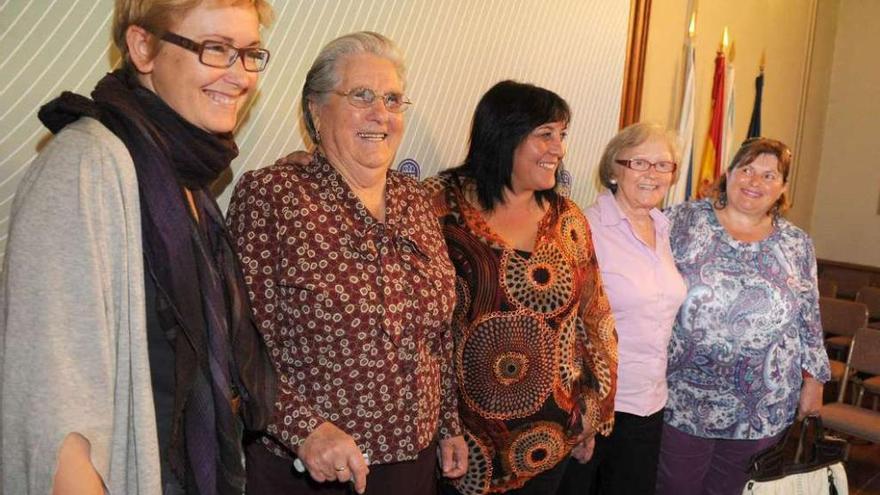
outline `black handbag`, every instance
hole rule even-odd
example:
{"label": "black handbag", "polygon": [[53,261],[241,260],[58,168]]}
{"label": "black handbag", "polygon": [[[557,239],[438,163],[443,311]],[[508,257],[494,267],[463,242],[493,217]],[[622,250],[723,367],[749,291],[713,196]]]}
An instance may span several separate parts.
{"label": "black handbag", "polygon": [[809,493],[836,495],[845,495],[848,491],[845,471],[842,464],[846,453],[847,442],[842,439],[826,435],[821,418],[817,416],[809,416],[800,424],[800,435],[797,450],[793,460],[786,453],[786,447],[792,439],[795,425],[791,425],[785,434],[777,444],[757,454],[751,459],[749,469],[750,479],[746,484],[743,494],[751,494],[796,493],[792,490],[810,489]]}

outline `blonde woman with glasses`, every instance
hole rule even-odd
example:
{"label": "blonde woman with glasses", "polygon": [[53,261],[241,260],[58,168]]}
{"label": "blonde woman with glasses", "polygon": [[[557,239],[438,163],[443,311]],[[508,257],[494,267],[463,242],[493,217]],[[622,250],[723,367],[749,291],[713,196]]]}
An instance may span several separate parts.
{"label": "blonde woman with glasses", "polygon": [[208,188],[238,154],[232,131],[270,56],[261,45],[260,26],[270,22],[271,8],[264,0],[116,0],[112,38],[123,57],[123,67],[100,79],[90,98],[66,92],[42,108],[38,117],[56,135],[30,166],[15,196],[0,296],[0,324],[2,492],[13,494],[241,494],[245,488],[242,431],[262,429],[268,422],[275,389],[273,371],[264,345],[253,324],[244,283],[221,213]]}

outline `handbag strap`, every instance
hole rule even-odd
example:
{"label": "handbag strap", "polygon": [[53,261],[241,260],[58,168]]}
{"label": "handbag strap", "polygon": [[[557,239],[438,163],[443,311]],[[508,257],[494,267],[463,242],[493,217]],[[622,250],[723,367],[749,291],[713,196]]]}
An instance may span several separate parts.
{"label": "handbag strap", "polygon": [[[825,438],[825,431],[821,416],[817,415],[811,415],[805,417],[802,421],[800,435],[794,461],[796,464],[801,463],[802,455],[806,446],[807,448],[807,456],[806,463],[810,463],[815,460],[816,452],[816,446],[821,440]],[[811,438],[811,442],[805,446],[805,439],[808,438],[809,425],[813,424],[813,434]]]}

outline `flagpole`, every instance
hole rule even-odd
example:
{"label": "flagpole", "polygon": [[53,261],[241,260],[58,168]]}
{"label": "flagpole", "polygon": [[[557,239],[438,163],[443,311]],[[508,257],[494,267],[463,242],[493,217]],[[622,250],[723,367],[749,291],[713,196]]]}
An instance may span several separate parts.
{"label": "flagpole", "polygon": [[[722,148],[719,163],[719,167],[716,171],[716,178],[727,168],[732,157],[732,153],[734,137],[735,113],[735,72],[734,68],[735,46],[733,42],[727,42],[727,61],[725,75],[725,95],[724,99],[725,113],[724,111],[725,118],[722,129]],[[725,38],[727,38],[728,31],[725,27]]]}

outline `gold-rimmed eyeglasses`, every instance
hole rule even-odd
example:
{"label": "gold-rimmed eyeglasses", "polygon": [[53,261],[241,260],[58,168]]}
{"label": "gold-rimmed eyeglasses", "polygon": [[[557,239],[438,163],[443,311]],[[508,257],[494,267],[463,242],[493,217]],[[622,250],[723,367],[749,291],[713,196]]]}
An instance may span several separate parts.
{"label": "gold-rimmed eyeglasses", "polygon": [[345,97],[352,106],[363,109],[371,107],[377,99],[381,100],[387,111],[394,113],[401,113],[407,110],[412,103],[403,93],[394,92],[390,92],[383,95],[369,88],[358,87],[345,92],[336,90],[328,91],[336,94]]}

